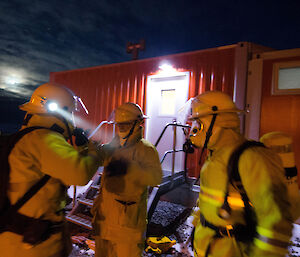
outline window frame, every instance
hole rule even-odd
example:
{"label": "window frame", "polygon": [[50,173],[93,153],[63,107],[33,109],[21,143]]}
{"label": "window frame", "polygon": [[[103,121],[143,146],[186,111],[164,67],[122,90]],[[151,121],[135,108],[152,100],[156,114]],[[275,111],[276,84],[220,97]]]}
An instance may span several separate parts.
{"label": "window frame", "polygon": [[[159,116],[162,117],[174,117],[172,116],[176,115],[176,107],[175,109],[176,101],[176,89],[174,88],[171,88],[167,89],[162,89],[161,92],[160,104],[161,108],[159,108]],[[163,113],[162,114],[163,98],[163,91],[167,91],[172,92],[170,91],[174,92],[174,99],[175,97],[174,101],[173,108],[174,109],[172,114],[168,113],[169,114]]]}
{"label": "window frame", "polygon": [[285,89],[281,89],[278,87],[279,81],[279,73],[280,69],[287,68],[299,68],[300,71],[300,61],[291,61],[287,62],[277,62],[273,64],[272,79],[271,95],[291,95],[300,94],[300,88]]}

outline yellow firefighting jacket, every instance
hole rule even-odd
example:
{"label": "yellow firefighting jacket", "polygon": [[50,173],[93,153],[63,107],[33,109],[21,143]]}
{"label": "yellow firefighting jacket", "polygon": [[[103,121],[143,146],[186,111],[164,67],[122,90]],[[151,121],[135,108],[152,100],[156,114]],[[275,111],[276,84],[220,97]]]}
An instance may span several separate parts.
{"label": "yellow firefighting jacket", "polygon": [[[51,176],[50,180],[19,210],[20,213],[31,217],[49,220],[55,222],[63,221],[62,206],[62,202],[65,201],[65,185],[85,185],[91,178],[96,171],[98,167],[97,155],[95,151],[89,150],[87,155],[83,156],[68,143],[62,134],[46,129],[39,129],[26,134],[15,146],[9,156],[10,172],[9,197],[12,205],[22,197],[28,189],[46,174]],[[68,242],[68,237],[62,233],[53,234],[49,239],[33,247],[22,243],[23,236],[8,232],[0,233],[0,241],[1,257],[13,257],[17,256],[28,257],[38,257],[69,256],[62,254],[63,249]],[[27,126],[38,126],[51,127],[54,123],[65,129],[64,124],[54,117],[46,116],[34,115],[29,122]]]}
{"label": "yellow firefighting jacket", "polygon": [[[94,215],[93,225],[97,236],[103,239],[110,240],[116,242],[139,242],[143,241],[143,233],[146,228],[147,206],[147,187],[157,185],[161,182],[162,172],[158,154],[154,146],[141,137],[141,131],[138,131],[130,137],[126,147],[120,147],[119,141],[116,136],[111,143],[104,146],[101,161],[104,167],[104,171],[101,180],[101,186],[99,194],[94,203],[92,211]],[[110,177],[106,176],[106,167],[112,158],[117,159],[123,158],[127,160],[129,164],[126,175]]]}
{"label": "yellow firefighting jacket", "polygon": [[220,238],[214,239],[215,231],[208,227],[201,224],[199,217],[201,213],[208,222],[217,226],[229,228],[237,223],[246,224],[243,215],[243,202],[237,190],[229,184],[229,195],[228,202],[232,209],[231,217],[227,220],[220,218],[218,214],[219,210],[223,203],[226,190],[227,179],[227,164],[230,156],[234,149],[244,141],[243,137],[232,130],[228,130],[222,134],[221,140],[206,161],[201,171],[200,190],[198,204],[201,212],[195,213],[196,217],[194,224],[196,225],[194,238],[195,256],[204,257],[208,247],[210,246],[209,256],[231,257],[235,256],[264,257],[274,257],[285,256],[292,230],[292,222],[283,173],[280,161],[272,152],[265,148],[261,147],[255,147],[245,150],[240,157],[238,167],[241,180],[256,214],[257,220],[256,230],[257,234],[252,243],[247,244],[238,242],[233,238],[226,236]]}

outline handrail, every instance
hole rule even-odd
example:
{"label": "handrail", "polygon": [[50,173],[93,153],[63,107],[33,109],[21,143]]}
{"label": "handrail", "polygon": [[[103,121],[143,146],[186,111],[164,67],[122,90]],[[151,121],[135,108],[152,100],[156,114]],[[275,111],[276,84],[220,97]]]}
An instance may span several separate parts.
{"label": "handrail", "polygon": [[[172,177],[174,176],[175,168],[175,153],[183,151],[184,150],[176,150],[176,145],[177,131],[177,127],[187,128],[191,128],[190,127],[189,125],[185,125],[179,124],[175,121],[177,120],[173,120],[173,123],[167,123],[165,127],[159,137],[156,143],[155,142],[155,146],[156,148],[159,143],[166,130],[169,126],[173,126],[174,130],[173,141],[173,146],[172,150],[166,151],[161,161],[161,165],[164,160],[167,154],[172,153],[172,170],[171,168]],[[183,129],[183,133],[185,134],[185,132]]]}
{"label": "handrail", "polygon": [[166,130],[168,126],[173,126],[187,128],[192,128],[188,125],[185,125],[179,124],[175,122],[176,123],[167,123],[165,127],[157,140],[155,144],[155,147],[157,147],[157,146]]}
{"label": "handrail", "polygon": [[104,121],[100,122],[100,123],[88,137],[89,140],[92,136],[94,136],[94,135],[100,128],[103,124],[113,124],[113,122],[111,121]]}
{"label": "handrail", "polygon": [[163,157],[161,161],[161,165],[162,164],[167,155],[174,152],[183,152],[183,149],[179,149],[181,150],[177,150],[173,151],[175,150],[170,150],[165,152]]}

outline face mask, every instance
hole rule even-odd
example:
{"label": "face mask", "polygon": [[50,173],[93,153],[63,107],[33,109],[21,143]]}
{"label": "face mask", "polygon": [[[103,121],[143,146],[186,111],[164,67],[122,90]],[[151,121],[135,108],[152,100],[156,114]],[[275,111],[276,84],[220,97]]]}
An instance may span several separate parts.
{"label": "face mask", "polygon": [[123,145],[127,141],[127,137],[130,132],[131,129],[134,123],[128,122],[130,123],[121,123],[117,124],[117,133],[120,139],[120,144]]}
{"label": "face mask", "polygon": [[124,138],[128,135],[129,131],[124,132],[120,132],[119,130],[118,135],[120,138],[121,139],[126,139]]}
{"label": "face mask", "polygon": [[191,143],[195,146],[200,148],[204,146],[206,136],[206,132],[204,129],[204,124],[200,122],[195,121],[192,123],[192,127],[190,137]]}
{"label": "face mask", "polygon": [[[204,118],[200,121],[201,120],[194,121],[192,125],[192,131],[191,129],[190,139],[193,145],[197,147],[201,148],[204,146],[206,138],[206,134],[211,122],[211,117],[209,117],[209,119]],[[211,137],[209,139],[207,147],[209,149],[213,149],[218,142],[219,141],[222,130],[223,129],[215,124],[213,128]]]}
{"label": "face mask", "polygon": [[118,123],[117,126],[117,132],[120,138],[122,138],[122,139],[127,136],[131,129],[133,125],[133,123]]}

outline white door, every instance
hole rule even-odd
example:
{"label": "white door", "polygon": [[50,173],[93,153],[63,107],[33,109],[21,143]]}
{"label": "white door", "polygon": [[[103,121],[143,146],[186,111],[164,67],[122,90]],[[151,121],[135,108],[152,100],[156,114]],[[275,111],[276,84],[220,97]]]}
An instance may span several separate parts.
{"label": "white door", "polygon": [[[150,118],[146,120],[145,133],[145,137],[153,144],[155,144],[164,128],[167,124],[176,121],[182,124],[183,120],[181,119],[179,111],[185,104],[188,99],[189,78],[190,76],[189,72],[177,72],[171,75],[151,75],[147,77],[146,102],[146,113]],[[169,126],[166,130],[157,147],[161,161],[166,151],[173,150],[174,132],[175,127]],[[175,152],[174,172],[176,172],[184,170],[184,152]],[[173,163],[172,153],[167,155],[162,165],[164,171],[164,175],[171,175]],[[185,138],[181,127],[177,127],[176,136],[176,150],[182,149]]]}

